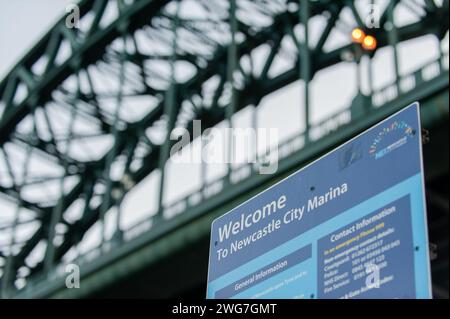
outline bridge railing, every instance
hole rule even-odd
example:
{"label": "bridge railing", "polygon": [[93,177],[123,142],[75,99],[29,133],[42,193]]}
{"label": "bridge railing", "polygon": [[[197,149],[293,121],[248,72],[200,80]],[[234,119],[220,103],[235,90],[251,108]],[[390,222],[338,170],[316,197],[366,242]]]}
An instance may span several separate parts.
{"label": "bridge railing", "polygon": [[447,51],[441,57],[425,65],[414,72],[406,75],[400,76],[398,82],[395,82],[381,88],[373,93],[372,98],[372,103],[375,108],[380,107],[388,103],[397,98],[402,94],[406,94],[412,91],[417,87],[439,76],[445,72],[448,72],[449,68],[449,56]]}
{"label": "bridge railing", "polygon": [[[416,71],[404,76],[401,76],[397,86],[397,82],[390,84],[375,91],[372,97],[372,108],[378,108],[394,100],[403,94],[407,94],[412,91],[417,87],[424,84],[448,71],[448,52],[438,59],[427,64]],[[215,195],[221,192],[228,181],[228,176],[222,176],[209,184],[179,200],[170,206],[165,207],[164,215],[171,218]],[[342,109],[323,120],[311,126],[309,134],[310,142],[314,142],[337,130],[343,126],[349,124],[352,120],[351,109]],[[278,147],[278,157],[280,161],[307,146],[305,137],[307,133],[301,132],[283,141]],[[251,163],[241,165],[233,169],[229,180],[233,184],[239,183],[249,177],[259,169],[259,163],[266,163],[264,155],[260,155],[256,164]],[[134,227],[140,228],[143,226],[139,224]],[[126,231],[133,231],[133,227]],[[271,151],[275,150],[273,147]]]}

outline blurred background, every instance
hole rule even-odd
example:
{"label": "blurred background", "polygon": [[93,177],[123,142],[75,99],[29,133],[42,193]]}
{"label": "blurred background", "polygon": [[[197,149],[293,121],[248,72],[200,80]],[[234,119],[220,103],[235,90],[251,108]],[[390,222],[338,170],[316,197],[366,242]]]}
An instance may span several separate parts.
{"label": "blurred background", "polygon": [[[392,113],[415,101],[420,101],[424,139],[424,155],[433,287],[434,298],[448,298],[448,208],[448,0],[117,0],[64,1],[60,0],[0,0],[0,289],[2,298],[171,297],[205,297],[210,221]],[[249,164],[239,152],[232,163],[189,163],[189,153],[181,154],[184,163],[176,162],[169,152],[182,127],[192,133],[194,120],[201,120],[202,131],[208,128],[278,128],[277,143],[257,134],[255,143],[243,145],[259,162]],[[258,174],[258,163],[268,162],[275,147],[278,151],[279,167],[274,175]],[[81,276],[80,289],[65,289],[68,264],[78,265]],[[211,137],[211,142],[229,158],[229,138]],[[183,148],[198,153],[204,141],[192,138]]]}

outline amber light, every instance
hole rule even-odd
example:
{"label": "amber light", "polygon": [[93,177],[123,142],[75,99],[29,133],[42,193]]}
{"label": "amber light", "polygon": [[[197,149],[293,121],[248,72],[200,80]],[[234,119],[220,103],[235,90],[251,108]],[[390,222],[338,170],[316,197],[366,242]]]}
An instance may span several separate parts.
{"label": "amber light", "polygon": [[368,35],[369,36],[365,36],[363,42],[362,41],[362,46],[364,50],[372,51],[376,49],[377,47],[377,42],[375,38],[375,37]]}
{"label": "amber light", "polygon": [[355,28],[352,32],[351,34],[352,40],[355,43],[363,43],[364,40],[366,36],[363,30],[359,28]]}

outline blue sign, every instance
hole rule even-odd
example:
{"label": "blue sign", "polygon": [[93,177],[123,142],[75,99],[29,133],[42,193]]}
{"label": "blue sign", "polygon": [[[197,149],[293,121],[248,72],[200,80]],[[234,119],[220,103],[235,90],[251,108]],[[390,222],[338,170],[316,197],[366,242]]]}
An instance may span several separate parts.
{"label": "blue sign", "polygon": [[424,191],[419,105],[416,103],[397,113],[217,219],[212,223],[208,278],[207,298],[431,298],[431,287]]}

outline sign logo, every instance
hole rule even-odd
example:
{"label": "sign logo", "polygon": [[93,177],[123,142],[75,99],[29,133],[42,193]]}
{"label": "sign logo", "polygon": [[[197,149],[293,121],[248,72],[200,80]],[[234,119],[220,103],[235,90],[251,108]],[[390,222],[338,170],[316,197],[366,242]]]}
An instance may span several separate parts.
{"label": "sign logo", "polygon": [[380,159],[388,154],[404,145],[409,141],[407,140],[411,138],[417,133],[414,129],[404,121],[395,121],[389,125],[390,126],[385,127],[380,131],[375,139],[369,149],[369,154],[376,159]]}

